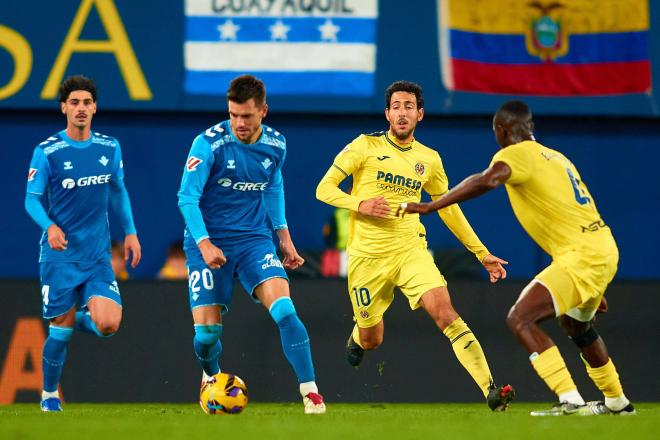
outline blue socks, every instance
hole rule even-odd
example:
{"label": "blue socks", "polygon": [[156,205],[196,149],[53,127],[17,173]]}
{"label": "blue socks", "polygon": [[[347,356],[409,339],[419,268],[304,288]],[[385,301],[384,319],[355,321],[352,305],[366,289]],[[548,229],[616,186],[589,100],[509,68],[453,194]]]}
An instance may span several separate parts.
{"label": "blue socks", "polygon": [[43,376],[43,390],[47,392],[53,392],[57,391],[58,385],[67,353],[67,345],[73,333],[74,328],[60,327],[50,325],[49,330],[49,335],[43,347],[43,362],[42,366]]}
{"label": "blue socks", "polygon": [[273,319],[279,328],[283,350],[286,357],[293,368],[297,377],[299,383],[310,382],[315,380],[314,368],[312,363],[310,342],[308,334],[305,327],[297,315],[292,300],[288,297],[280,297],[272,303],[269,311]]}
{"label": "blue socks", "polygon": [[222,333],[222,324],[206,325],[202,325],[194,324],[195,334],[193,341],[194,351],[205,373],[210,376],[217,374],[220,370],[219,363],[219,357],[222,351],[222,346],[220,342],[220,338]]}
{"label": "blue socks", "polygon": [[96,325],[92,319],[90,314],[85,311],[76,311],[76,316],[74,328],[79,331],[87,333],[91,333],[103,338],[108,338],[114,335],[114,334],[103,335],[98,329]]}

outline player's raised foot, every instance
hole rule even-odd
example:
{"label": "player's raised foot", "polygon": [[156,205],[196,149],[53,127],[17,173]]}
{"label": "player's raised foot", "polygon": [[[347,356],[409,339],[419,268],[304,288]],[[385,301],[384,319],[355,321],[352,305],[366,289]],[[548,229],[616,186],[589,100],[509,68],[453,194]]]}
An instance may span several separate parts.
{"label": "player's raised foot", "polygon": [[487,398],[487,403],[490,409],[493,411],[499,412],[506,411],[510,402],[512,401],[515,396],[515,392],[514,388],[510,385],[498,386],[491,384]]}
{"label": "player's raised foot", "polygon": [[303,397],[304,411],[305,414],[324,414],[326,411],[326,407],[322,395],[317,393],[311,392]]}
{"label": "player's raised foot", "polygon": [[350,334],[346,345],[346,358],[349,364],[354,367],[358,367],[363,359],[365,350],[356,343],[353,338],[352,334]]}
{"label": "player's raised foot", "polygon": [[40,408],[42,412],[63,412],[60,399],[56,397],[52,397],[41,400]]}
{"label": "player's raised foot", "polygon": [[607,407],[603,401],[591,401],[586,403],[585,407],[580,409],[580,415],[620,415],[624,416],[629,415],[635,415],[636,411],[631,403],[630,403],[622,409],[617,411],[611,409]]}
{"label": "player's raised foot", "polygon": [[214,377],[215,376],[210,376],[206,374],[204,370],[202,370],[202,376],[200,384],[200,393],[208,383],[211,380],[215,380]]}

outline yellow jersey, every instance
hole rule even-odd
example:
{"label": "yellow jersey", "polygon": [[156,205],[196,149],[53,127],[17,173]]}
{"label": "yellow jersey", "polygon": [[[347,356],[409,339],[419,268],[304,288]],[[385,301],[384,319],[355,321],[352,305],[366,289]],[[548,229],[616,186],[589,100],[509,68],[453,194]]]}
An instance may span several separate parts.
{"label": "yellow jersey", "polygon": [[616,251],[616,245],[609,228],[601,218],[594,201],[575,166],[560,152],[546,147],[534,141],[524,141],[502,149],[494,155],[491,165],[497,162],[504,162],[511,168],[511,174],[505,185],[514,213],[523,227],[536,243],[553,257],[572,251],[601,254]]}
{"label": "yellow jersey", "polygon": [[[318,199],[331,205],[351,210],[348,247],[349,255],[365,257],[378,257],[392,255],[425,243],[425,231],[418,214],[409,214],[401,218],[395,216],[397,208],[404,202],[419,202],[423,189],[436,199],[448,191],[448,180],[438,153],[415,140],[405,145],[400,144],[385,131],[368,135],[361,135],[344,148],[336,157],[331,167],[318,185],[316,194]],[[458,239],[481,261],[489,252],[480,241],[468,223],[457,204],[439,211],[441,218]],[[358,212],[359,202],[383,195],[392,210],[386,219],[364,215]],[[337,187],[349,175],[353,176],[352,194],[347,194]]]}

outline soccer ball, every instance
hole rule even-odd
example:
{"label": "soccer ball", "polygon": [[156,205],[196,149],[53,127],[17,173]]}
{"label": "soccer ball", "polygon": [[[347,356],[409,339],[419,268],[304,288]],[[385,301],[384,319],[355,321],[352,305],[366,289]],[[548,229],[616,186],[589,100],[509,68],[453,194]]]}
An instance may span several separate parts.
{"label": "soccer ball", "polygon": [[244,409],[248,402],[248,397],[246,383],[236,375],[224,373],[218,373],[210,378],[202,388],[200,392],[200,398],[199,403],[204,412],[208,414],[238,414]]}

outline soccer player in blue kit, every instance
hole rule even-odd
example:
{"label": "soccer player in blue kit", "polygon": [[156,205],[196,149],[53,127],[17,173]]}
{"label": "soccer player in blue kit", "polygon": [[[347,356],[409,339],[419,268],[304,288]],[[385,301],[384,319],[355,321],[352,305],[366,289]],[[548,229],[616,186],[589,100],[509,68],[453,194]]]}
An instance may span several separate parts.
{"label": "soccer player in blue kit", "polygon": [[[25,207],[30,216],[44,230],[40,243],[40,277],[44,319],[50,320],[49,333],[43,348],[43,387],[41,403],[42,412],[62,411],[58,385],[67,353],[67,345],[75,329],[105,338],[112,336],[119,328],[122,315],[122,304],[119,289],[111,267],[110,236],[107,216],[109,200],[118,215],[125,234],[125,256],[132,255],[131,265],[135,268],[141,258],[141,248],[135,229],[128,193],[123,181],[124,175],[120,144],[115,138],[91,131],[91,122],[96,110],[96,86],[89,78],[78,75],[67,78],[59,88],[60,109],[67,119],[67,128],[51,136],[35,148],[28,173]],[[41,201],[45,193],[45,206]]]}
{"label": "soccer player in blue kit", "polygon": [[[229,119],[207,129],[195,138],[187,159],[178,196],[180,209],[186,224],[184,243],[189,275],[189,298],[194,324],[194,351],[204,371],[204,380],[220,371],[219,358],[221,352],[222,314],[229,310],[233,292],[233,279],[237,278],[255,302],[260,302],[266,307],[279,329],[283,350],[297,377],[305,414],[325,414],[325,405],[316,385],[308,332],[298,316],[290,296],[288,278],[284,269],[296,269],[304,263],[294,246],[290,236],[285,217],[283,184],[281,171],[287,151],[284,135],[261,123],[267,113],[266,94],[263,82],[251,75],[241,75],[232,81],[227,92]],[[273,229],[277,234],[284,260],[278,258],[272,239]]]}

